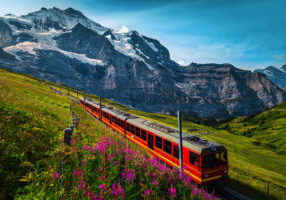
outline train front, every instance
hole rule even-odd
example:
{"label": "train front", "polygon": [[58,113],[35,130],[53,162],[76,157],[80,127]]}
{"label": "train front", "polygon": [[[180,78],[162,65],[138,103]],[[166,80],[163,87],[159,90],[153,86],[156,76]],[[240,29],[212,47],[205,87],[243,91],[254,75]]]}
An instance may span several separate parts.
{"label": "train front", "polygon": [[201,170],[202,184],[207,184],[216,182],[217,183],[223,183],[227,181],[228,179],[228,158],[226,149],[223,146],[216,144],[208,148],[202,150],[200,161],[201,165]]}

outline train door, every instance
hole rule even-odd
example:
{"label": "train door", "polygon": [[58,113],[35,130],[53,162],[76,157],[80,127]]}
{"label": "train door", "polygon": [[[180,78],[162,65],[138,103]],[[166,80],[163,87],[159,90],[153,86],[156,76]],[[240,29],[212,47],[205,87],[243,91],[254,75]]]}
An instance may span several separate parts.
{"label": "train door", "polygon": [[148,133],[148,146],[150,149],[154,149],[154,136],[152,134]]}

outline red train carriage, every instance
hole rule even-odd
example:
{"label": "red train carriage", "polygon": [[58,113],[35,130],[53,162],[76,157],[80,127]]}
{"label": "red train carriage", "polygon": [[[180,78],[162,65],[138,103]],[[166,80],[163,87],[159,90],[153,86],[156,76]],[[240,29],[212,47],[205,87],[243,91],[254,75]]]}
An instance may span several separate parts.
{"label": "red train carriage", "polygon": [[[170,166],[179,169],[179,149],[178,145],[179,139],[177,130],[131,115],[127,113],[111,107],[102,106],[102,121],[111,128],[117,131],[123,135],[128,139],[136,143]],[[193,180],[199,184],[205,184],[221,180],[227,177],[228,170],[227,157],[227,150],[221,145],[195,137],[189,137],[191,136],[183,132],[183,163],[185,173],[191,176]],[[100,108],[98,103],[86,100],[85,103],[85,109],[95,117],[100,118]],[[84,108],[84,100],[80,99],[80,105]]]}

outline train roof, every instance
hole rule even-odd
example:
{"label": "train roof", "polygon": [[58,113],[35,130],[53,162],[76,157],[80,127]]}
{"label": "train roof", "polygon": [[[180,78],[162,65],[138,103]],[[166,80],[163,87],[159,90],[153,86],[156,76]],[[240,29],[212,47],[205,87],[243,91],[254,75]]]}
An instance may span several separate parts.
{"label": "train roof", "polygon": [[[122,120],[126,120],[127,122],[151,132],[168,140],[174,142],[179,143],[179,135],[177,130],[161,124],[154,122],[138,117],[117,109],[104,105],[102,105],[102,111],[105,111]],[[197,137],[186,133],[182,133],[183,142],[183,146],[184,146],[196,152],[201,153],[209,153],[214,152],[223,151],[226,149],[220,144],[219,144],[206,140]],[[99,109],[99,103],[96,102],[91,100],[87,100],[85,101]]]}

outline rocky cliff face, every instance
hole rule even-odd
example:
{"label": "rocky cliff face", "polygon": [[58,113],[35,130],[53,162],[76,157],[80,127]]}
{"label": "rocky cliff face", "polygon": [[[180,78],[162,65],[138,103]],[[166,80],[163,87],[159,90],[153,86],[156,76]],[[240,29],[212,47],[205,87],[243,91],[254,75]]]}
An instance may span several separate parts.
{"label": "rocky cliff face", "polygon": [[142,35],[135,31],[130,31],[125,27],[118,31],[106,28],[90,20],[80,12],[70,8],[65,10],[55,8],[49,9],[44,8],[39,11],[20,17],[9,15],[0,18],[0,66],[22,73],[27,73],[48,80],[56,82],[103,96],[145,111],[170,113],[174,113],[178,108],[186,113],[200,117],[210,117],[218,119],[258,113],[264,110],[266,106],[270,107],[280,103],[286,99],[286,93],[268,80],[264,75],[238,69],[229,64],[191,64],[187,66],[181,66],[171,60],[168,50],[156,40]]}

